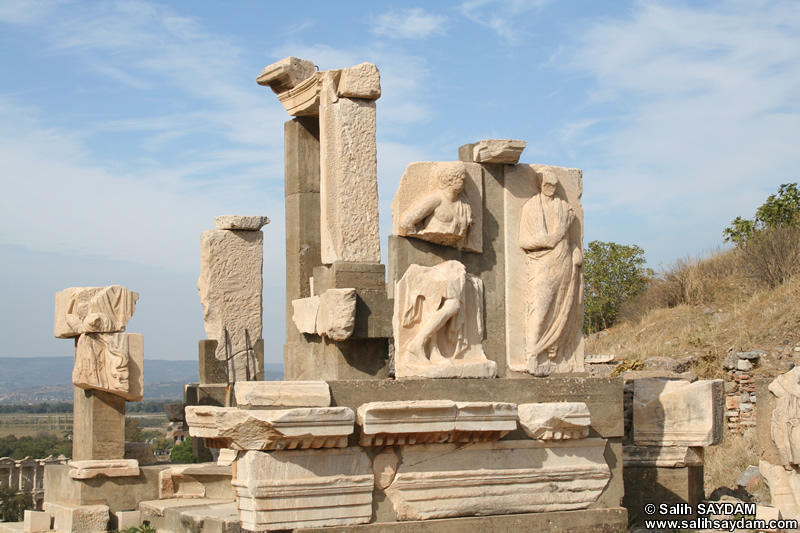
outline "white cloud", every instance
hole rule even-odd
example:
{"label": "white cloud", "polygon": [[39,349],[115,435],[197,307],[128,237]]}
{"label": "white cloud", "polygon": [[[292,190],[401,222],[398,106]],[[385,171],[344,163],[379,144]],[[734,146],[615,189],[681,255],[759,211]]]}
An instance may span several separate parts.
{"label": "white cloud", "polygon": [[[623,211],[642,218],[654,241],[676,233],[684,236],[683,246],[709,248],[721,240],[721,232],[736,215],[749,216],[780,183],[795,181],[800,155],[795,146],[800,122],[800,5],[793,2],[749,2],[731,1],[700,9],[656,3],[641,3],[629,19],[599,22],[588,31],[571,57],[569,68],[588,75],[597,84],[590,88],[590,102],[598,106],[612,105],[613,113],[604,108],[602,120],[570,133],[591,172],[585,195],[599,212],[611,217]],[[598,110],[591,107],[585,111],[597,116]]]}
{"label": "white cloud", "polygon": [[373,34],[399,39],[420,39],[435,34],[443,34],[448,17],[426,11],[420,8],[412,8],[408,9],[395,9],[375,17],[372,30]]}
{"label": "white cloud", "polygon": [[461,14],[471,21],[489,28],[510,44],[518,44],[521,40],[527,29],[526,19],[520,18],[527,13],[540,11],[553,0],[469,0],[462,3],[460,7]]}

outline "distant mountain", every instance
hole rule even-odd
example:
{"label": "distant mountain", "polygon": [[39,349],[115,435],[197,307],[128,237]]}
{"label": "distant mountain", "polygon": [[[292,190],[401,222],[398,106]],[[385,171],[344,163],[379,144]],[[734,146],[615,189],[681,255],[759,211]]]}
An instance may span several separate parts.
{"label": "distant mountain", "polygon": [[[71,376],[74,362],[73,357],[1,357],[0,362],[0,403],[27,403],[72,401],[73,389]],[[145,383],[144,400],[167,399],[179,399],[183,397],[184,384],[199,382],[198,361],[178,361],[145,359],[144,379]],[[283,380],[283,364],[265,364],[265,380]]]}

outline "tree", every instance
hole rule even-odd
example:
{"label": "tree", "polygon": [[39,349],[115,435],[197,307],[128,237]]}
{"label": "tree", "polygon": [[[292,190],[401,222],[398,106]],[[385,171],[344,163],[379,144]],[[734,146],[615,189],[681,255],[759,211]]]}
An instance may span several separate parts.
{"label": "tree", "polygon": [[622,245],[612,242],[592,241],[587,247],[584,260],[584,283],[585,301],[584,332],[589,333],[594,332],[610,327],[615,321],[622,303],[626,300],[634,297],[646,289],[648,276],[652,276],[654,272],[644,266],[646,262],[643,249],[635,245]]}
{"label": "tree", "polygon": [[32,509],[34,506],[31,492],[22,492],[18,493],[6,483],[0,485],[0,521],[5,522],[18,522],[23,521],[24,511]]}
{"label": "tree", "polygon": [[184,441],[174,447],[170,455],[170,461],[176,463],[197,463],[197,458],[193,453],[191,437],[187,437]]}
{"label": "tree", "polygon": [[140,442],[141,438],[140,423],[136,418],[126,417],[125,420],[125,442]]}
{"label": "tree", "polygon": [[797,183],[781,184],[777,194],[770,195],[764,204],[757,209],[754,219],[750,220],[737,217],[732,222],[730,227],[723,230],[724,242],[733,242],[736,246],[741,248],[750,240],[761,231],[772,228],[786,226],[797,226],[800,222],[800,190]]}
{"label": "tree", "polygon": [[165,454],[169,452],[173,449],[174,443],[171,439],[164,437],[157,437],[153,444],[155,454],[161,455]]}

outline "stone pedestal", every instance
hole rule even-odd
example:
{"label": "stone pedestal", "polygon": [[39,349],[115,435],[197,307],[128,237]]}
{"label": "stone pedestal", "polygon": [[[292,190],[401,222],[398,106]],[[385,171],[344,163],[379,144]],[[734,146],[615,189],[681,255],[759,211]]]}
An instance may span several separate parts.
{"label": "stone pedestal", "polygon": [[125,447],[124,437],[125,417],[125,399],[114,394],[96,390],[86,390],[75,386],[74,396],[73,459],[77,461],[84,460],[105,460],[120,459],[124,457]]}

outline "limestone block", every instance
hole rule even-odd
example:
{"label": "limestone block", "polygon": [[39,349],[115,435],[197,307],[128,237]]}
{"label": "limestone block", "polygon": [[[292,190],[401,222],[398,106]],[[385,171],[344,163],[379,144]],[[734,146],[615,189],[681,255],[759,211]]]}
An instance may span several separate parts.
{"label": "limestone block", "polygon": [[32,533],[51,530],[51,526],[52,518],[49,512],[30,510],[24,510],[23,529],[24,533]]}
{"label": "limestone block", "polygon": [[185,404],[181,403],[171,403],[169,404],[164,404],[164,410],[168,420],[171,422],[183,422],[185,419],[184,408],[185,410]]}
{"label": "limestone block", "polygon": [[183,473],[194,465],[182,465],[164,469],[159,472],[159,499],[183,498],[190,499],[205,498],[206,492],[204,485],[191,476]]}
{"label": "limestone block", "polygon": [[23,522],[0,522],[0,533],[24,533],[23,528],[24,525]]}
{"label": "limestone block", "polygon": [[[473,444],[468,446],[457,444],[426,444],[404,448],[392,480],[385,490],[399,521],[455,517],[462,516],[561,511],[586,508],[599,497],[612,475],[603,455],[606,447],[605,439],[584,439],[554,443],[538,441],[505,441]],[[389,461],[379,461],[380,466],[385,470]]]}
{"label": "limestone block", "polygon": [[293,312],[292,319],[299,331],[306,334],[316,334],[317,317],[320,303],[320,296],[312,296],[306,298],[296,299],[292,301]]}
{"label": "limestone block", "polygon": [[[756,505],[756,520],[762,520],[767,523],[773,521],[782,520],[782,515],[780,509],[771,506],[761,505]],[[772,528],[774,529],[767,529],[759,530],[765,533],[779,533],[778,529]]]}
{"label": "limestone block", "polygon": [[462,250],[479,253],[483,251],[483,170],[479,164],[460,162],[417,162],[409,164],[401,178],[399,187],[392,204],[392,234],[416,238]]}
{"label": "limestone block", "polygon": [[473,147],[473,160],[478,163],[491,163],[508,164],[513,165],[518,163],[521,155],[526,146],[526,142],[522,140],[491,139],[478,142]]}
{"label": "limestone block", "polygon": [[313,269],[313,294],[320,295],[329,289],[338,288],[354,288],[358,290],[366,290],[385,291],[386,287],[385,276],[385,265],[371,262],[355,262],[337,261],[329,265],[318,266]]}
{"label": "limestone block", "polygon": [[759,462],[759,470],[770,490],[772,505],[778,507],[782,516],[786,519],[800,519],[800,473],[797,469],[791,468],[787,469],[780,465],[774,465],[762,459]]}
{"label": "limestone block", "polygon": [[221,448],[216,462],[217,466],[228,466],[232,465],[238,454],[238,451],[227,448]]}
{"label": "limestone block", "polygon": [[90,460],[116,460],[124,457],[125,398],[117,395],[97,390],[87,390],[75,387],[73,396],[74,418],[72,457],[75,461]]}
{"label": "limestone block", "polygon": [[589,410],[585,403],[579,402],[565,402],[557,403],[520,404],[518,407],[520,424],[528,436],[533,439],[546,440],[557,440],[580,439],[588,437],[591,422]]}
{"label": "limestone block", "polygon": [[322,79],[324,72],[315,72],[310,76],[296,86],[278,95],[279,100],[289,115],[298,117],[305,116],[311,116],[315,117],[319,115],[320,99],[320,93],[322,86]]}
{"label": "limestone block", "polygon": [[111,512],[116,521],[116,530],[121,531],[125,531],[131,528],[139,528],[142,524],[142,515],[141,511],[129,510],[131,511],[121,511]]}
{"label": "limestone block", "polygon": [[214,340],[201,339],[198,343],[199,355],[199,383],[204,385],[211,384],[227,384],[228,380],[227,371],[227,363],[217,359],[216,353],[219,343]]}
{"label": "limestone block", "polygon": [[140,471],[137,459],[121,459],[117,460],[87,460],[67,461],[70,468],[69,474],[71,478],[83,480],[99,477],[107,477],[112,478],[119,477],[138,476]]}
{"label": "limestone block", "polygon": [[261,371],[253,347],[262,335],[262,294],[263,232],[257,231],[207,230],[201,234],[201,273],[198,282],[198,289],[204,312],[205,331],[209,339],[217,341],[216,358],[223,362],[228,355],[233,358],[229,366],[230,382],[251,380]]}
{"label": "limestone block", "polygon": [[84,389],[95,389],[118,395],[129,401],[140,401],[143,397],[143,338],[141,334],[114,333],[86,333],[79,337],[76,349],[76,355],[72,378],[74,385]]}
{"label": "limestone block", "polygon": [[497,374],[497,364],[487,359],[481,344],[483,337],[483,287],[481,279],[467,274],[464,265],[457,261],[447,261],[434,267],[410,266],[403,277],[397,284],[395,295],[393,325],[396,352],[395,359],[395,374],[397,378],[425,377],[430,378],[494,378]]}
{"label": "limestone block", "polygon": [[670,446],[636,446],[630,445],[623,447],[623,463],[625,467],[651,467],[680,468],[694,466],[704,466],[704,448],[700,447]]}
{"label": "limestone block", "polygon": [[321,163],[320,194],[321,224],[321,255],[323,264],[330,264],[336,261],[369,261],[380,262],[380,245],[378,215],[376,123],[376,101],[346,98],[337,96],[337,73],[328,70],[323,76],[320,98],[320,159]]}
{"label": "limestone block", "polygon": [[238,498],[240,522],[244,529],[255,531],[310,528],[329,526],[347,526],[369,522],[372,512],[373,475],[369,458],[362,448],[352,447],[340,449],[300,451],[280,451],[267,453],[252,451],[241,453],[234,466],[234,476],[232,483]]}
{"label": "limestone block", "polygon": [[157,463],[154,452],[153,444],[144,442],[126,442],[125,444],[124,459],[133,459],[137,461],[138,465],[143,466],[149,466]]}
{"label": "limestone block", "polygon": [[317,333],[337,341],[343,341],[351,336],[355,324],[356,312],[356,289],[329,289],[320,296],[320,303],[316,327]]}
{"label": "limestone block", "polygon": [[361,405],[357,412],[357,419],[361,429],[360,445],[365,446],[377,446],[399,444],[415,444],[435,442],[457,442],[462,443],[498,440],[516,428],[517,411],[515,404],[499,402],[454,402],[447,400],[420,400],[414,401],[372,402]]}
{"label": "limestone block", "polygon": [[125,330],[125,326],[135,311],[135,304],[139,297],[138,294],[119,285],[114,285],[106,287],[92,287],[88,288],[72,287],[56,293],[55,304],[54,336],[58,338],[65,338],[76,337],[80,334],[90,332],[101,333],[120,332]]}
{"label": "limestone block", "polygon": [[283,93],[296,86],[301,82],[314,75],[315,71],[315,66],[313,61],[305,60],[294,57],[288,57],[279,61],[264,68],[257,78],[257,84],[264,86],[268,86],[277,94]]}
{"label": "limestone block", "polygon": [[75,533],[94,533],[103,532],[108,530],[109,517],[109,508],[105,505],[78,505],[60,502],[46,502],[44,505],[45,511],[49,512],[53,517],[54,521],[54,529],[59,531]]}
{"label": "limestone block", "polygon": [[245,230],[254,231],[259,230],[270,222],[269,218],[265,216],[252,216],[230,215],[215,216],[214,222],[217,230]]}
{"label": "limestone block", "polygon": [[234,385],[234,393],[237,405],[243,407],[328,407],[331,403],[331,398],[329,386],[325,381],[262,381],[260,382],[239,382]]}
{"label": "limestone block", "polygon": [[654,378],[644,378],[634,381],[633,415],[634,435],[634,444],[656,446],[710,446],[722,442],[724,427],[724,390],[722,380],[705,380],[692,383]]}
{"label": "limestone block", "polygon": [[581,170],[541,165],[514,165],[505,167],[504,182],[505,257],[506,277],[505,297],[506,351],[508,366],[512,371],[530,373],[536,376],[584,371],[583,318],[583,243],[582,174]]}
{"label": "limestone block", "polygon": [[338,97],[358,98],[362,98],[370,100],[376,100],[381,97],[380,75],[377,66],[372,63],[365,62],[350,68],[342,69],[337,90]]}
{"label": "limestone block", "polygon": [[206,406],[188,406],[185,411],[191,437],[204,437],[207,447],[216,448],[230,448],[236,450],[271,450],[343,447],[347,445],[347,437],[353,432],[355,415],[351,409],[344,407],[324,407],[298,408],[286,410],[241,410],[237,408],[230,408]]}

